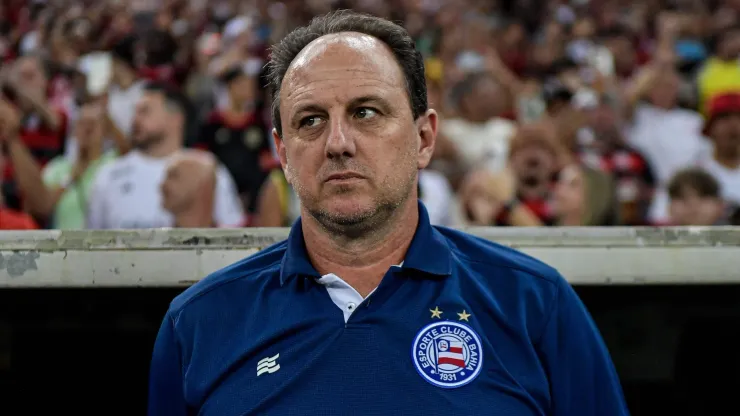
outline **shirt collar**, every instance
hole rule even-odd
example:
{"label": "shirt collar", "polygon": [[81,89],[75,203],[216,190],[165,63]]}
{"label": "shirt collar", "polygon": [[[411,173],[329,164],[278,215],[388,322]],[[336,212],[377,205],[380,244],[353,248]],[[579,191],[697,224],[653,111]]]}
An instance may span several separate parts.
{"label": "shirt collar", "polygon": [[[403,269],[410,269],[417,270],[432,276],[450,276],[452,267],[452,255],[444,237],[431,225],[427,211],[423,204],[420,200],[418,204],[419,214],[419,222],[414,236],[404,259],[400,266]],[[322,275],[314,268],[308,257],[305,245],[300,217],[292,226],[287,242],[287,247],[281,263],[280,279],[281,285],[293,277],[297,276],[318,278]]]}

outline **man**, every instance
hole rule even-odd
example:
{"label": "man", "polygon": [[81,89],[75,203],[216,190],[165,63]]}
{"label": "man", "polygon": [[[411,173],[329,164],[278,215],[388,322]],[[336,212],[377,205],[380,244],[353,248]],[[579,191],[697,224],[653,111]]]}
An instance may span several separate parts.
{"label": "man", "polygon": [[[164,178],[170,159],[179,153],[183,145],[184,107],[181,96],[163,84],[152,83],[147,86],[143,96],[138,104],[134,120],[132,143],[135,149],[114,162],[103,167],[98,174],[89,199],[87,222],[88,228],[99,229],[120,229],[169,227],[174,225],[174,217],[162,207],[160,185]],[[243,212],[232,178],[222,166],[217,173],[217,187],[214,205],[214,221],[221,226],[235,226],[243,223]]]}
{"label": "man", "polygon": [[702,138],[701,131],[703,121],[700,114],[680,107],[681,76],[675,70],[674,42],[679,30],[678,22],[674,19],[668,19],[658,27],[657,48],[653,58],[641,71],[636,74],[623,91],[624,110],[629,122],[625,132],[625,137],[629,145],[640,152],[650,163],[655,177],[655,194],[648,212],[648,220],[653,223],[664,223],[668,218],[668,205],[667,184],[674,174],[685,167],[696,163],[697,159],[706,149],[707,145]]}
{"label": "man", "polygon": [[714,40],[713,54],[705,62],[703,66],[698,72],[696,79],[696,86],[698,91],[700,103],[700,110],[706,115],[709,110],[711,97],[740,89],[740,66],[737,61],[740,50],[740,26],[735,24],[721,30]]}
{"label": "man", "polygon": [[107,102],[109,123],[108,133],[121,154],[125,154],[122,150],[128,150],[128,139],[131,135],[136,108],[143,95],[146,84],[144,80],[138,78],[136,67],[136,56],[137,38],[133,36],[127,36],[115,44],[112,49],[112,63],[111,84],[108,90]]}
{"label": "man", "polygon": [[622,134],[620,121],[617,112],[612,104],[603,97],[596,107],[588,111],[589,129],[578,137],[578,160],[585,166],[591,169],[607,173],[614,179],[617,199],[615,208],[619,214],[621,225],[637,226],[646,225],[647,214],[652,198],[656,182],[652,167],[646,158],[638,151],[627,144]]}
{"label": "man", "polygon": [[455,87],[455,93],[459,117],[446,120],[442,128],[442,133],[450,140],[461,157],[460,161],[464,167],[469,169],[484,168],[494,172],[501,170],[506,163],[508,155],[510,140],[515,130],[515,123],[502,117],[506,104],[505,99],[506,95],[500,84],[489,74],[484,72],[471,73]]}
{"label": "man", "polygon": [[503,414],[516,415],[627,415],[617,377],[597,330],[572,289],[555,270],[527,256],[461,232],[431,226],[426,209],[416,199],[417,174],[431,159],[437,131],[437,114],[427,106],[422,59],[404,28],[379,18],[340,12],[315,19],[308,27],[296,29],[272,50],[271,83],[275,101],[273,134],[282,165],[301,202],[301,219],[294,224],[289,239],[212,275],[183,293],[172,303],[156,340],[151,369],[149,415],[309,415]]}
{"label": "man", "polygon": [[[50,103],[47,96],[49,81],[45,65],[41,58],[31,55],[20,58],[11,66],[7,72],[0,74],[0,82],[3,95],[0,99],[7,99],[20,113],[20,123],[17,135],[30,151],[35,161],[42,167],[52,159],[64,153],[67,128],[67,115],[62,109]],[[5,167],[3,174],[5,180],[3,189],[9,205],[19,208],[22,204],[14,172],[14,167],[12,163],[8,163]]]}
{"label": "man", "polygon": [[173,159],[167,169],[166,177],[161,186],[163,207],[174,216],[174,227],[199,228],[208,228],[214,226],[213,213],[213,203],[215,195],[217,164],[212,154],[203,151],[189,150],[184,151]]}
{"label": "man", "polygon": [[[2,193],[0,193],[0,230],[31,230],[39,228],[35,221],[28,213],[6,206]],[[17,131],[17,110],[3,100],[0,100],[0,138],[12,137],[14,132]],[[3,153],[0,151],[0,171],[8,161]],[[0,176],[0,186],[4,180]]]}
{"label": "man", "polygon": [[699,168],[689,168],[678,172],[669,183],[668,190],[670,198],[669,210],[671,218],[670,225],[681,226],[700,226],[727,225],[727,218],[730,211],[721,196],[721,185],[711,174]]}
{"label": "man", "polygon": [[707,118],[703,131],[712,144],[711,149],[700,159],[698,164],[718,181],[722,192],[722,197],[731,204],[740,205],[740,93],[726,93],[712,98],[708,103]]}
{"label": "man", "polygon": [[[13,163],[19,189],[25,197],[26,209],[39,219],[55,228],[62,229],[84,229],[87,199],[97,172],[105,164],[115,160],[115,151],[103,152],[104,118],[99,103],[89,102],[81,107],[73,128],[74,136],[79,148],[74,158],[63,155],[56,156],[42,170],[27,147],[16,135],[3,139],[8,151],[9,160]],[[13,117],[5,116],[6,121]],[[14,124],[18,123],[17,115]]]}
{"label": "man", "polygon": [[221,162],[231,174],[247,210],[251,213],[255,211],[257,196],[262,185],[271,170],[276,164],[268,136],[269,130],[265,122],[259,105],[257,73],[250,73],[241,66],[236,66],[222,75],[221,80],[226,86],[229,104],[214,111],[210,114],[198,137],[197,147],[211,151]]}

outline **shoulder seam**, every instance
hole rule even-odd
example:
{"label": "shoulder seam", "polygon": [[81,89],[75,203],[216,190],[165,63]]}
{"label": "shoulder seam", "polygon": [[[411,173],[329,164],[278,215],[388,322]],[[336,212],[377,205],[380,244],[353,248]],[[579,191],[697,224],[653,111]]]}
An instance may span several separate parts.
{"label": "shoulder seam", "polygon": [[174,324],[177,325],[180,317],[185,308],[194,301],[216,289],[240,279],[252,276],[274,266],[277,263],[272,263],[257,270],[254,270],[246,274],[240,274],[227,279],[211,286],[202,291],[195,294],[190,298],[186,300],[183,304],[179,306],[177,310],[172,310],[176,315],[173,319]]}
{"label": "shoulder seam", "polygon": [[[557,288],[557,281],[554,281],[540,273],[527,269],[513,265],[502,264],[497,262],[492,262],[482,261],[477,259],[473,259],[464,254],[460,251],[456,249],[452,250],[457,256],[461,257],[470,262],[493,266],[505,268],[520,271],[546,281],[556,286]],[[551,268],[552,267],[542,263],[546,266]]]}
{"label": "shoulder seam", "polygon": [[561,288],[561,284],[555,284],[556,288],[555,293],[551,301],[551,305],[546,316],[543,324],[540,330],[538,331],[539,333],[532,341],[532,345],[539,345],[548,327],[552,321],[553,315],[559,311],[555,310],[558,304],[558,300],[560,296]]}

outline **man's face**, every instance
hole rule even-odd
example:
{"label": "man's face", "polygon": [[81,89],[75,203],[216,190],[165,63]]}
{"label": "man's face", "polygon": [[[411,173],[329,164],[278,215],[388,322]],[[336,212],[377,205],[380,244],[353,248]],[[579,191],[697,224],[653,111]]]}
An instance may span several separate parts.
{"label": "man's face", "polygon": [[174,214],[181,212],[189,207],[196,193],[199,184],[196,178],[197,175],[188,174],[189,170],[194,171],[199,167],[193,162],[185,160],[181,160],[171,164],[167,170],[165,178],[161,185],[162,199],[162,205],[168,211]]}
{"label": "man's face", "polygon": [[250,102],[256,99],[257,81],[253,76],[242,75],[230,83],[229,88],[229,92],[233,99],[240,103]]}
{"label": "man's face", "polygon": [[551,150],[541,143],[537,141],[533,141],[524,145],[511,155],[511,165],[514,172],[521,187],[526,188],[535,188],[543,185],[549,183],[556,166],[556,160]]}
{"label": "man's face", "polygon": [[620,36],[609,40],[607,44],[614,58],[614,61],[616,72],[621,75],[626,75],[632,72],[636,64],[637,58],[635,48],[630,39],[624,36]]}
{"label": "man's face", "polygon": [[356,33],[323,36],[308,45],[294,60],[283,81],[280,96],[280,111],[283,137],[273,134],[282,165],[301,202],[302,207],[324,227],[341,232],[364,230],[382,223],[415,191],[418,170],[427,166],[432,154],[436,132],[436,114],[431,110],[414,121],[406,92],[404,75],[388,47],[373,37]]}
{"label": "man's face", "polygon": [[104,133],[102,113],[98,107],[93,105],[84,105],[81,109],[77,120],[74,127],[75,135],[78,145],[82,148],[91,148],[102,145],[102,138]]}
{"label": "man's face", "polygon": [[133,122],[132,141],[133,145],[138,148],[146,148],[162,141],[165,137],[166,127],[172,120],[172,116],[171,112],[167,110],[164,98],[161,93],[153,92],[146,92],[137,104]]}
{"label": "man's face", "polygon": [[32,94],[38,96],[45,97],[45,94],[47,86],[47,80],[45,75],[38,60],[32,57],[26,57],[18,60],[15,68],[16,82],[25,89],[32,91]]}
{"label": "man's face", "polygon": [[466,114],[474,121],[482,122],[487,121],[498,116],[503,112],[504,106],[505,93],[493,79],[487,78],[483,78],[478,81],[473,90],[468,93],[463,99],[464,106]]}
{"label": "man's face", "polygon": [[740,149],[740,113],[731,113],[719,117],[712,122],[710,130],[710,135],[715,144],[716,148],[721,152],[732,152],[737,153]]}
{"label": "man's face", "polygon": [[649,97],[652,104],[661,108],[669,109],[674,107],[677,103],[680,84],[680,80],[677,74],[669,72],[666,72],[655,81],[649,93]]}
{"label": "man's face", "polygon": [[702,196],[695,190],[690,188],[684,190],[682,197],[672,199],[669,206],[670,216],[675,225],[684,226],[710,226],[715,224],[721,217],[724,207],[723,203],[719,198]]}
{"label": "man's face", "polygon": [[555,185],[553,194],[556,213],[561,216],[576,213],[582,213],[585,205],[586,189],[585,179],[583,173],[579,167],[572,165],[563,169],[560,174],[557,182]]}
{"label": "man's face", "polygon": [[740,30],[733,29],[724,34],[723,34],[718,48],[718,52],[721,57],[725,59],[737,59],[740,54]]}

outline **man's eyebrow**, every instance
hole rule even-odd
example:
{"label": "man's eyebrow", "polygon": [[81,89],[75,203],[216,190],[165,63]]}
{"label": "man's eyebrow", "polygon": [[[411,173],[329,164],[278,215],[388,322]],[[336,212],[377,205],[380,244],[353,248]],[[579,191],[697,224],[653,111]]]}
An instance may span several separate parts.
{"label": "man's eyebrow", "polygon": [[323,112],[326,110],[325,109],[318,105],[313,103],[306,103],[308,104],[301,105],[296,108],[293,112],[293,114],[296,114],[308,112]]}
{"label": "man's eyebrow", "polygon": [[377,95],[366,95],[362,96],[352,99],[349,105],[350,108],[355,108],[364,104],[371,102],[375,102],[383,106],[387,106],[388,104],[387,100]]}
{"label": "man's eyebrow", "polygon": [[299,123],[304,114],[310,113],[314,113],[325,114],[326,110],[322,107],[314,103],[307,103],[305,104],[299,105],[290,112],[289,117],[289,121],[291,124],[295,124]]}

